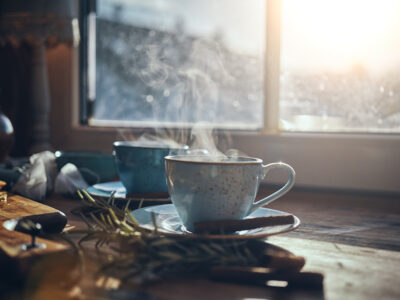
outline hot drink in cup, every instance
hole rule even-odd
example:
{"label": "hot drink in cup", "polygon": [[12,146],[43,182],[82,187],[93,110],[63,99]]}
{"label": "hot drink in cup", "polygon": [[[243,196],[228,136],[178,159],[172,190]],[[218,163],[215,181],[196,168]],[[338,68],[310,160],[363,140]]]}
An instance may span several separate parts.
{"label": "hot drink in cup", "polygon": [[[283,195],[291,189],[294,184],[295,172],[292,167],[284,163],[280,162],[263,165],[261,159],[244,157],[216,157],[201,155],[177,155],[165,157],[165,165],[168,189],[172,201],[183,224],[188,231],[194,231],[194,222],[238,219],[242,219],[261,206],[270,203]],[[275,169],[283,169],[288,172],[289,178],[285,185],[277,191],[261,200],[254,202],[260,183],[267,173]]]}

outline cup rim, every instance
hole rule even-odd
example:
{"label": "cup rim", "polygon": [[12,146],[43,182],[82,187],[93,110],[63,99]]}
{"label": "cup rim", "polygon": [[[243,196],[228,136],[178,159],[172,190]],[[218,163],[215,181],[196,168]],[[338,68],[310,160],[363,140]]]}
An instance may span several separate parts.
{"label": "cup rim", "polygon": [[176,147],[172,147],[166,144],[155,144],[154,146],[146,145],[140,145],[140,143],[133,141],[115,141],[113,144],[114,147],[136,148],[147,149],[156,149],[175,150],[184,150],[188,149],[188,146]]}
{"label": "cup rim", "polygon": [[112,153],[103,152],[99,151],[71,151],[57,150],[54,152],[56,159],[65,158],[97,158],[112,157]]}
{"label": "cup rim", "polygon": [[223,158],[232,158],[234,157],[221,156],[199,155],[169,155],[165,157],[164,156],[165,161],[184,163],[193,164],[199,164],[222,165],[239,165],[256,164],[254,165],[262,164],[263,160],[258,158],[241,156],[235,157],[233,158],[244,159],[240,161],[208,161],[190,160],[190,158],[202,158],[206,157]]}

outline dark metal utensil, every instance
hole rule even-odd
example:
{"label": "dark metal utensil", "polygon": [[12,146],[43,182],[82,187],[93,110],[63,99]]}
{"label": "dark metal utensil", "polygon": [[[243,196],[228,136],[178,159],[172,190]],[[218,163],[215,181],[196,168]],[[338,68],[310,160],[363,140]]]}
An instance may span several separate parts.
{"label": "dark metal utensil", "polygon": [[21,248],[26,251],[28,250],[35,249],[42,249],[46,248],[46,245],[42,243],[36,243],[36,236],[39,235],[42,229],[41,225],[38,223],[34,223],[29,220],[27,220],[22,223],[20,223],[20,227],[21,225],[31,236],[31,243],[29,244],[25,244],[21,245]]}
{"label": "dark metal utensil", "polygon": [[61,233],[67,223],[67,219],[65,214],[60,211],[56,211],[58,212],[40,214],[27,216],[15,219],[11,219],[4,222],[3,225],[7,230],[13,231],[17,231],[29,234],[32,232],[23,225],[27,222],[32,222],[36,224],[40,224],[42,229],[38,232],[38,236],[42,235],[53,234]]}

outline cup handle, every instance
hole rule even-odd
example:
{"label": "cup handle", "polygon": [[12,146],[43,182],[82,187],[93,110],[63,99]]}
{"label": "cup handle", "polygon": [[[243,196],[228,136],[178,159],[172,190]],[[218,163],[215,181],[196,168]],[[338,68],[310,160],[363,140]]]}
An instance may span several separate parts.
{"label": "cup handle", "polygon": [[248,214],[249,214],[261,206],[268,204],[272,202],[282,196],[286,193],[293,187],[295,179],[295,172],[293,168],[289,165],[282,162],[276,162],[278,163],[273,163],[266,165],[262,165],[262,173],[263,171],[262,180],[271,170],[278,169],[284,169],[288,172],[289,176],[289,178],[285,185],[277,191],[270,195],[252,204],[251,208],[249,210]]}

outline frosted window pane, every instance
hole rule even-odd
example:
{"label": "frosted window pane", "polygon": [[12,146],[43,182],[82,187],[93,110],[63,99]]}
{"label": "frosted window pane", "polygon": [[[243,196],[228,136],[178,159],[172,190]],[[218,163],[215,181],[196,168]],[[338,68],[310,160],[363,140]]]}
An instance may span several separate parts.
{"label": "frosted window pane", "polygon": [[190,124],[198,122],[209,122],[218,126],[237,128],[258,128],[262,126],[263,88],[263,59],[265,48],[265,2],[258,0],[245,1],[237,0],[198,0],[194,1],[178,0],[146,0],[134,1],[102,0],[97,2],[96,67],[96,99],[94,109],[94,120],[113,120],[143,122],[147,124],[164,123],[177,124]]}
{"label": "frosted window pane", "polygon": [[400,0],[386,0],[373,1],[365,0],[284,0],[282,8],[282,37],[280,87],[280,116],[282,128],[288,130],[315,131],[392,132],[400,132]]}

